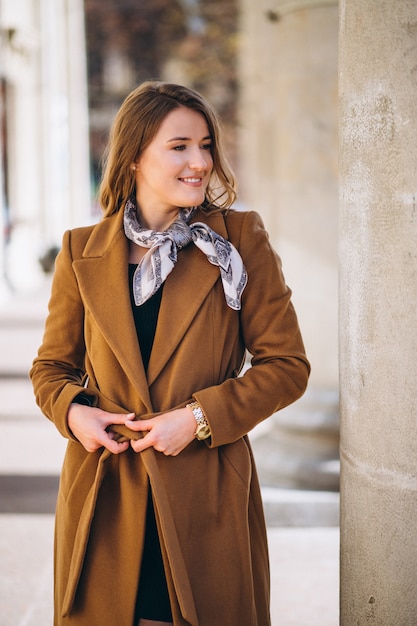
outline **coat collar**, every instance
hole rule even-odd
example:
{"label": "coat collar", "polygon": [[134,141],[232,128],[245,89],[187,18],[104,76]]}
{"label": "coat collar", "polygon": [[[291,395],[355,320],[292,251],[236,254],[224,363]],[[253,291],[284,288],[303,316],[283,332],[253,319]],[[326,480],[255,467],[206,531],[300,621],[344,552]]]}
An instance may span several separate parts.
{"label": "coat collar", "polygon": [[[129,379],[139,393],[148,410],[152,411],[149,388],[164,368],[189,327],[201,304],[219,277],[219,269],[208,262],[204,254],[191,244],[180,252],[176,266],[165,282],[154,343],[146,377],[142,363],[132,313],[127,279],[128,255],[128,242],[123,229],[123,210],[96,224],[86,245],[81,259],[74,261],[74,267],[85,304]],[[224,237],[228,237],[224,217],[219,213],[207,215],[197,210],[191,221],[203,221]]]}

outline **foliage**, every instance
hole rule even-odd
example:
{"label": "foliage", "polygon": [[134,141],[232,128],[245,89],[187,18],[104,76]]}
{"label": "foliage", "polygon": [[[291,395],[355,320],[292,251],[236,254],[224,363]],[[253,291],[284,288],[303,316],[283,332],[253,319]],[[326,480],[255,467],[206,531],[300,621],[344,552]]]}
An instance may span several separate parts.
{"label": "foliage", "polygon": [[109,127],[115,111],[128,93],[143,80],[158,79],[184,83],[199,90],[212,102],[219,112],[224,125],[233,162],[234,131],[236,115],[237,82],[236,73],[237,38],[237,0],[85,0],[90,118],[90,140],[95,180],[99,175],[99,164]]}

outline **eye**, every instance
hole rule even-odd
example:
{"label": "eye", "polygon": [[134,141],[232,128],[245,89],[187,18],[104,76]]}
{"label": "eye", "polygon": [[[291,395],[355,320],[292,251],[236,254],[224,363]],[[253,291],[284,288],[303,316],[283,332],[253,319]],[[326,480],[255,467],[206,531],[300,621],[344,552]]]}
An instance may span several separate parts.
{"label": "eye", "polygon": [[206,150],[210,151],[212,147],[212,144],[210,143],[206,143],[208,144],[204,144],[200,147],[204,150]]}
{"label": "eye", "polygon": [[173,149],[174,150],[178,151],[182,151],[186,149],[186,148],[185,144],[181,144],[181,145],[174,146]]}

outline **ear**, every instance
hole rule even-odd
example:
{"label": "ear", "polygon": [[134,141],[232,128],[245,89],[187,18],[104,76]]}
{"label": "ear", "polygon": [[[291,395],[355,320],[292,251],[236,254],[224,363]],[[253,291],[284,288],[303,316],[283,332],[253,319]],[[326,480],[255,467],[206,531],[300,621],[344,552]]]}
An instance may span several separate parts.
{"label": "ear", "polygon": [[137,163],[135,162],[134,162],[130,165],[130,169],[133,171],[136,171],[139,167]]}

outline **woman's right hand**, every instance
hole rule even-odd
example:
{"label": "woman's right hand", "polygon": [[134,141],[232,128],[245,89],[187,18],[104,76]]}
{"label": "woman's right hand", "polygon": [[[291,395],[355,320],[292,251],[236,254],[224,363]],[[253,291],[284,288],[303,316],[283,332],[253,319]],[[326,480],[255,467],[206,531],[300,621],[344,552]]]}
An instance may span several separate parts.
{"label": "woman's right hand", "polygon": [[130,445],[130,441],[119,442],[115,439],[119,436],[112,431],[108,432],[106,428],[113,424],[125,424],[127,419],[134,419],[135,413],[123,414],[116,414],[107,412],[95,407],[75,403],[71,403],[68,413],[68,424],[73,434],[88,452],[96,452],[99,448],[104,447],[114,454],[118,454],[127,450]]}

